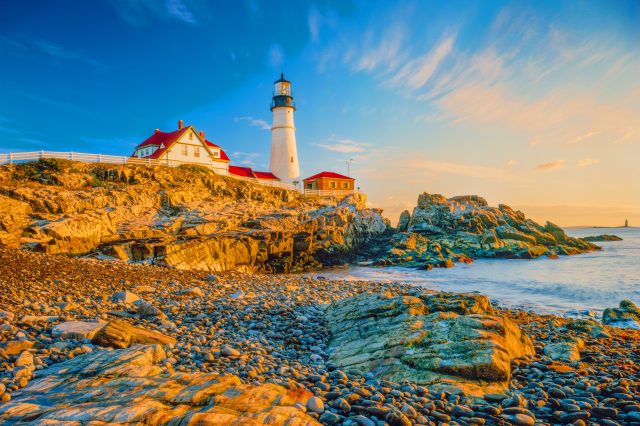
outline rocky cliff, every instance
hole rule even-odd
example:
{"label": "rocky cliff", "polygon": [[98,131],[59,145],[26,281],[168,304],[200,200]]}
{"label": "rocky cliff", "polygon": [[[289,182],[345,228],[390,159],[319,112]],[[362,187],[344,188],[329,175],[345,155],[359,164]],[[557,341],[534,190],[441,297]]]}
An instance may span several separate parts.
{"label": "rocky cliff", "polygon": [[46,160],[40,162],[0,167],[0,244],[25,248],[50,254],[89,255],[107,256],[129,262],[153,263],[183,269],[218,271],[237,269],[272,271],[288,271],[337,262],[347,253],[389,228],[379,210],[365,208],[366,198],[361,194],[355,194],[345,199],[306,199],[296,192],[248,183],[217,175],[195,166],[175,168],[89,164],[57,160]]}
{"label": "rocky cliff", "polygon": [[417,205],[411,213],[404,211],[400,218],[397,231],[388,243],[374,253],[376,265],[404,264],[429,269],[433,267],[451,267],[456,262],[470,262],[475,258],[501,257],[506,258],[534,258],[545,255],[552,257],[559,255],[569,255],[597,249],[595,245],[583,239],[570,237],[558,226],[548,222],[543,226],[526,217],[523,213],[503,204],[496,207],[489,206],[485,199],[476,195],[460,196],[448,198],[438,194],[423,193],[419,196]]}

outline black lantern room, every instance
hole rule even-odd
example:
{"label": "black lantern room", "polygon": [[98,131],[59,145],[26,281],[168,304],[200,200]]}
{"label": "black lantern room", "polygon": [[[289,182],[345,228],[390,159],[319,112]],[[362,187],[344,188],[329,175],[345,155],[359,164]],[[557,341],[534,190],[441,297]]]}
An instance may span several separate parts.
{"label": "black lantern room", "polygon": [[271,111],[275,108],[282,107],[287,107],[295,109],[295,103],[293,102],[293,98],[291,94],[291,82],[285,79],[283,72],[279,79],[274,82],[274,88],[273,97],[271,105]]}

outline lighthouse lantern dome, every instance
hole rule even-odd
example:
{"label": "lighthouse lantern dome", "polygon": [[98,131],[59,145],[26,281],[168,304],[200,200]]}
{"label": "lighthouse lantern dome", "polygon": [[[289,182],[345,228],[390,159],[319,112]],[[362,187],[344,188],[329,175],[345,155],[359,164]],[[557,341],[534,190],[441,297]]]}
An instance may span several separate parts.
{"label": "lighthouse lantern dome", "polygon": [[274,96],[291,96],[291,82],[285,79],[282,72],[280,78],[274,82]]}
{"label": "lighthouse lantern dome", "polygon": [[271,105],[271,109],[282,107],[291,108],[295,111],[295,105],[291,92],[291,82],[285,79],[283,72],[279,79],[274,82],[274,89],[272,101]]}

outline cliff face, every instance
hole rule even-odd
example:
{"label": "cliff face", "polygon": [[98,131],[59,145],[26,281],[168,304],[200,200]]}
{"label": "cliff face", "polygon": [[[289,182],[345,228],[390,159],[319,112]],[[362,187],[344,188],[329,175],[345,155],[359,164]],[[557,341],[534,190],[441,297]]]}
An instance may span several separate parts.
{"label": "cliff face", "polygon": [[511,258],[534,258],[544,255],[550,256],[575,254],[596,249],[595,245],[582,239],[570,237],[558,226],[548,222],[543,226],[528,218],[521,212],[502,204],[497,207],[490,207],[483,198],[476,195],[460,196],[449,198],[436,194],[423,193],[419,196],[417,205],[411,214],[407,211],[403,212],[399,221],[398,230],[375,263],[381,265],[401,263],[428,269],[434,266],[451,267],[454,262],[470,262],[474,258],[502,257]]}
{"label": "cliff face", "polygon": [[295,192],[252,184],[217,175],[196,167],[176,168],[102,165],[49,160],[42,162],[0,167],[0,244],[54,254],[89,255],[104,255],[130,262],[149,262],[184,269],[219,271],[235,269],[277,271],[289,271],[338,261],[341,256],[387,229],[388,223],[377,210],[367,209],[365,196],[357,193],[345,199],[306,199]]}

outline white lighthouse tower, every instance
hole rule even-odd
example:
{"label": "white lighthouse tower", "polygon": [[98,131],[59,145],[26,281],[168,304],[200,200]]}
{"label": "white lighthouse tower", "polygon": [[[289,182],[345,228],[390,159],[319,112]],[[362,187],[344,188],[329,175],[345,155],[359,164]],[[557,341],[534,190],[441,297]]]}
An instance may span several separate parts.
{"label": "white lighthouse tower", "polygon": [[280,79],[274,82],[274,90],[271,108],[273,115],[271,151],[270,158],[270,171],[276,176],[283,181],[294,181],[300,176],[299,165],[297,153],[295,131],[293,115],[295,107],[291,93],[291,82],[285,79],[282,73]]}

